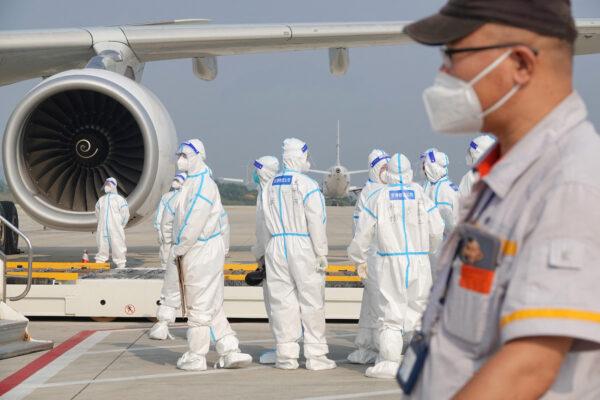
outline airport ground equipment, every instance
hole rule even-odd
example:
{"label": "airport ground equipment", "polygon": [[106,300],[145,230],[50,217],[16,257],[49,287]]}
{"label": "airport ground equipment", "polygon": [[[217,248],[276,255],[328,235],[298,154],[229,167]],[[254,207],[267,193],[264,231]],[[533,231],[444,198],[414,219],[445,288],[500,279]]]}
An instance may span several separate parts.
{"label": "airport ground equipment", "polygon": [[[3,251],[8,248],[4,245],[0,251],[0,277],[2,281],[2,301],[0,304],[0,359],[4,359],[40,351],[51,349],[54,344],[50,341],[45,341],[35,340],[31,338],[27,330],[28,320],[6,304],[8,300],[13,304],[18,304],[17,302],[24,299],[30,291],[32,285],[33,275],[32,261],[33,257],[33,249],[30,240],[21,231],[2,215],[0,215],[0,223],[3,234],[8,235],[13,238],[17,235],[23,239],[27,246],[27,270],[21,273],[27,282],[22,289],[14,295],[9,297],[7,291],[7,273],[5,269],[7,262],[6,253]],[[3,241],[3,245],[7,242]]]}
{"label": "airport ground equipment", "polygon": [[[164,270],[157,268],[141,268],[109,269],[108,264],[82,263],[51,263],[37,262],[32,264],[32,276],[33,284],[26,298],[18,302],[8,303],[26,316],[86,317],[98,320],[109,320],[120,317],[137,318],[154,318],[159,301]],[[334,320],[358,319],[362,294],[362,285],[353,265],[330,265],[327,270],[325,295],[326,299],[326,318]],[[224,266],[225,286],[225,310],[229,318],[266,318],[262,288],[247,286],[244,281],[245,274],[256,269],[256,263],[247,264],[233,263]],[[8,286],[8,293],[15,293],[24,287],[23,277],[11,277],[13,284]],[[9,262],[9,274],[24,273],[23,263]],[[36,273],[44,273],[46,278],[36,277]]]}

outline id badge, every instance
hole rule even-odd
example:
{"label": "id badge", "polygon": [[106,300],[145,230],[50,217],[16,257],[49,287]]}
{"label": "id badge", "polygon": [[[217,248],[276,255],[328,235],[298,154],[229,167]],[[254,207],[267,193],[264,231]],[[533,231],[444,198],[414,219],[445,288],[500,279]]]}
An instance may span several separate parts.
{"label": "id badge", "polygon": [[410,395],[421,373],[428,355],[429,345],[425,337],[422,332],[417,332],[413,337],[404,356],[400,367],[397,373],[397,380],[402,390],[406,395]]}

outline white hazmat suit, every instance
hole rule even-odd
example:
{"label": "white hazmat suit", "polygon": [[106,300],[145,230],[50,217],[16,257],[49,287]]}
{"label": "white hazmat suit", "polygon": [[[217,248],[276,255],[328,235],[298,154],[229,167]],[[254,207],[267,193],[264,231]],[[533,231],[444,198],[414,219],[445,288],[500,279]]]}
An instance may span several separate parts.
{"label": "white hazmat suit", "polygon": [[388,185],[368,200],[357,226],[355,235],[348,249],[349,258],[357,265],[367,262],[369,249],[375,236],[377,240],[377,253],[381,258],[381,265],[377,279],[383,315],[379,319],[379,334],[378,339],[379,357],[374,367],[369,367],[366,371],[366,376],[381,378],[394,378],[402,358],[403,336],[418,329],[421,315],[424,310],[432,281],[428,255],[431,250],[438,247],[442,239],[443,225],[438,209],[434,208],[431,201],[425,194],[421,186],[412,182],[413,175],[409,160],[402,154],[396,154],[391,157],[389,164]]}
{"label": "white hazmat suit", "polygon": [[448,176],[448,169],[449,161],[446,154],[437,150],[430,150],[424,155],[423,164],[424,172],[429,182],[429,184],[425,190],[426,194],[434,203],[433,207],[437,208],[444,222],[444,237],[448,236],[458,222],[459,214],[459,203],[458,188],[455,184],[451,182]]}
{"label": "white hazmat suit", "polygon": [[297,368],[300,348],[298,342],[304,336],[304,351],[307,369],[318,370],[336,368],[336,363],[325,356],[329,352],[325,334],[325,316],[324,312],[325,276],[328,249],[326,233],[326,212],[324,198],[318,184],[302,173],[310,168],[307,144],[297,139],[293,138],[284,140],[283,149],[284,170],[266,186],[262,194],[262,202],[266,226],[271,236],[266,249],[265,255],[269,300],[271,304],[271,323],[277,345],[276,368],[293,369]]}
{"label": "white hazmat suit", "polygon": [[160,304],[157,310],[157,323],[149,330],[149,336],[151,339],[164,340],[171,337],[168,326],[175,322],[177,310],[181,307],[181,301],[178,275],[174,261],[170,258],[173,241],[172,233],[173,229],[173,220],[178,199],[181,192],[181,188],[187,176],[185,173],[181,172],[176,175],[172,183],[170,192],[165,193],[162,198],[158,208],[155,222],[160,216],[159,229],[159,235],[161,266],[164,258],[164,268],[166,269],[161,291]]}
{"label": "white hazmat suit", "polygon": [[[262,156],[253,162],[254,169],[253,179],[258,191],[256,206],[256,226],[255,231],[256,241],[252,248],[252,252],[257,262],[264,261],[266,246],[271,237],[266,226],[261,198],[263,189],[276,175],[279,170],[279,162],[277,158],[272,156]],[[259,361],[262,364],[274,364],[276,361],[276,350],[270,350],[261,354]],[[266,278],[262,281],[263,297],[268,318],[271,319],[271,312]]]}
{"label": "white hazmat suit", "polygon": [[[165,225],[162,224],[163,216],[165,211],[173,215],[174,213],[174,205],[182,185],[186,178],[186,173],[179,173],[174,178],[171,185],[171,190],[167,192],[161,197],[155,216],[153,225],[158,234],[159,250],[160,265],[162,269],[166,269],[170,250],[172,243],[170,235],[172,231],[172,218],[168,218],[168,223]],[[170,236],[168,238],[164,237],[166,233]],[[168,229],[168,233],[164,231]]]}
{"label": "white hazmat suit", "polygon": [[[490,148],[494,145],[495,139],[489,135],[481,135],[471,140],[466,157],[467,166],[473,167],[488,150]],[[465,199],[470,195],[473,185],[479,178],[477,172],[471,169],[462,177],[459,187],[459,195],[461,200]]]}
{"label": "white hazmat suit", "polygon": [[[367,273],[363,280],[364,289],[362,298],[358,332],[355,343],[358,348],[347,357],[350,362],[360,364],[366,364],[374,362],[377,357],[377,350],[375,338],[378,334],[378,319],[382,314],[379,302],[379,293],[377,280],[381,257],[376,254],[377,244],[377,239],[375,235],[368,251],[367,260]],[[386,178],[388,162],[390,157],[385,151],[376,149],[371,152],[368,157],[369,171],[369,177],[362,190],[356,204],[353,217],[354,221],[354,232],[360,218],[370,218],[370,216],[363,216],[365,206],[369,199],[384,187],[384,182]]]}
{"label": "white hazmat suit", "polygon": [[95,257],[95,262],[100,263],[107,262],[112,252],[112,259],[118,268],[124,268],[126,265],[126,254],[127,250],[125,240],[125,233],[124,229],[130,217],[127,201],[117,193],[117,183],[116,179],[109,177],[105,182],[104,187],[105,195],[100,198],[96,204],[95,209],[95,214],[98,221],[96,239],[97,239],[98,251]]}
{"label": "white hazmat suit", "polygon": [[216,184],[209,175],[209,171],[204,162],[206,157],[204,147],[200,140],[192,139],[181,144],[177,164],[178,169],[188,174],[176,206],[173,227],[174,242],[172,250],[173,258],[179,257],[183,272],[187,308],[188,326],[187,336],[189,349],[177,362],[177,367],[186,370],[206,370],[206,354],[208,353],[212,334],[220,358],[215,367],[236,368],[247,366],[252,362],[251,356],[240,352],[238,339],[228,323],[223,310],[224,290],[224,275],[223,271],[225,248],[220,228],[223,209]]}

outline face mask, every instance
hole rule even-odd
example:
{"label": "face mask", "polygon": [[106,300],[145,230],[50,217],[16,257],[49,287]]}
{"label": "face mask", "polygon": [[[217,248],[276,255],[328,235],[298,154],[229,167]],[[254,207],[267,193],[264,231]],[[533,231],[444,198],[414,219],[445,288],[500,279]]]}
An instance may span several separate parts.
{"label": "face mask", "polygon": [[309,160],[307,160],[309,159],[305,160],[301,169],[303,173],[304,172],[309,171],[311,167],[311,164]]}
{"label": "face mask", "polygon": [[112,186],[108,185],[105,185],[104,188],[104,192],[106,193],[110,193],[112,190]]}
{"label": "face mask", "polygon": [[433,86],[424,90],[423,97],[426,109],[433,131],[445,133],[459,133],[470,134],[479,133],[482,129],[485,116],[497,110],[502,106],[519,90],[520,86],[516,85],[505,95],[487,110],[483,111],[479,100],[473,86],[487,75],[499,65],[511,54],[510,50],[499,57],[478,74],[475,78],[468,82],[461,80],[442,71],[438,73]]}
{"label": "face mask", "polygon": [[388,176],[387,171],[388,173],[388,169],[387,165],[385,165],[380,169],[379,176],[380,183],[385,184],[389,183],[388,182]]}
{"label": "face mask", "polygon": [[255,170],[253,173],[253,182],[258,186],[260,186],[260,178]]}
{"label": "face mask", "polygon": [[189,167],[189,160],[184,155],[180,155],[177,161],[177,168],[178,170],[183,172],[187,172]]}
{"label": "face mask", "polygon": [[471,167],[474,163],[474,161],[473,157],[470,153],[466,155],[466,162],[467,166]]}

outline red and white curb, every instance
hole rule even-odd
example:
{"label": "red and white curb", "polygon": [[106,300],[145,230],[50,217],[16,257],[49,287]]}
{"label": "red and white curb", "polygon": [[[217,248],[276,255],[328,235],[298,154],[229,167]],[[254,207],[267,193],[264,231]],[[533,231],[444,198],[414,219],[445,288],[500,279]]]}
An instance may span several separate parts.
{"label": "red and white curb", "polygon": [[91,348],[106,338],[112,331],[98,331],[88,330],[80,332],[61,344],[41,356],[18,371],[9,376],[0,382],[0,398],[3,400],[21,400],[30,394]]}

